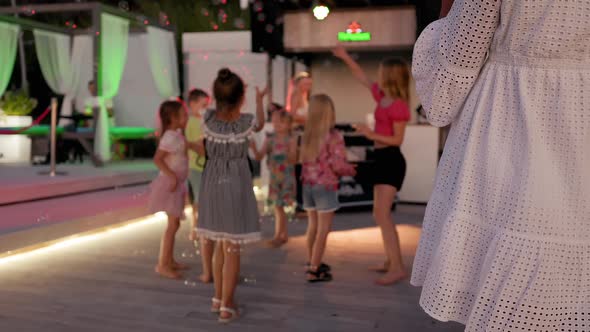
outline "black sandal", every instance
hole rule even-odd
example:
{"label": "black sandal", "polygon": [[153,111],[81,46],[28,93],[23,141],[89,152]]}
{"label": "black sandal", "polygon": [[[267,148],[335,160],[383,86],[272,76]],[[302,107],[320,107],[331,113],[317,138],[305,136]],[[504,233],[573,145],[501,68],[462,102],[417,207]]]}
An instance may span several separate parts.
{"label": "black sandal", "polygon": [[[326,272],[330,272],[331,270],[331,266],[327,264],[323,263],[322,262],[318,268],[318,271]],[[311,266],[309,262],[307,263],[306,264],[306,268],[309,270]]]}
{"label": "black sandal", "polygon": [[308,278],[308,280],[307,280],[309,283],[326,282],[332,281],[333,278],[330,272],[324,271],[319,270],[317,271],[308,270],[306,273],[314,278]]}

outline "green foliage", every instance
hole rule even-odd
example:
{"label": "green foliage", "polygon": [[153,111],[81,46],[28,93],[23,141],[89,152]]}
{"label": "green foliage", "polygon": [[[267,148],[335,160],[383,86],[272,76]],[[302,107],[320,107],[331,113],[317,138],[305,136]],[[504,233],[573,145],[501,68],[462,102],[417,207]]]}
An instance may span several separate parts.
{"label": "green foliage", "polygon": [[15,92],[7,91],[4,95],[0,101],[0,107],[6,115],[15,116],[24,116],[29,115],[32,111],[37,105],[37,100],[28,96],[28,94],[23,91],[19,91]]}
{"label": "green foliage", "polygon": [[[249,10],[241,10],[238,0],[227,0],[226,4],[222,4],[221,0],[216,1],[206,0],[161,0],[157,1],[149,0],[135,0],[140,8],[139,12],[151,17],[159,17],[160,13],[166,13],[170,22],[176,26],[179,33],[189,32],[220,31],[244,30],[249,28],[250,20]],[[223,13],[225,13],[225,21],[223,18]],[[213,28],[217,25],[217,29]]]}

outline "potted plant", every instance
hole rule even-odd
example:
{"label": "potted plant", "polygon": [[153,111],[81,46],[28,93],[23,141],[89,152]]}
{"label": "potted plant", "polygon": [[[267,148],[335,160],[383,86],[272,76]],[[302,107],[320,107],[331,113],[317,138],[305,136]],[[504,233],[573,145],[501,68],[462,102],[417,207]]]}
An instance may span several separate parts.
{"label": "potted plant", "polygon": [[23,117],[25,121],[29,119],[29,125],[31,119],[29,115],[37,105],[37,100],[28,96],[28,94],[23,91],[19,91],[13,92],[8,90],[0,100],[0,110],[3,112],[4,116],[11,117]]}
{"label": "potted plant", "polygon": [[[7,128],[18,128],[28,126],[32,124],[32,119],[29,115],[37,105],[37,100],[29,97],[27,93],[23,91],[7,91],[0,100],[0,127]],[[4,135],[0,137],[0,163],[29,162],[31,153],[31,140],[27,136],[21,135]]]}

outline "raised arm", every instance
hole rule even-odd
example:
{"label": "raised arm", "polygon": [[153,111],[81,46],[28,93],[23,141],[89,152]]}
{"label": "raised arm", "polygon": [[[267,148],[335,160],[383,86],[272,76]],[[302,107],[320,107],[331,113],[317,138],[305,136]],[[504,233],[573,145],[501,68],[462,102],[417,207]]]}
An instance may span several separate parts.
{"label": "raised arm", "polygon": [[259,151],[257,148],[255,142],[252,141],[250,144],[250,148],[254,154],[255,160],[260,161],[264,158],[268,150],[268,139],[265,139],[261,149]]}
{"label": "raised arm", "polygon": [[268,87],[261,91],[257,86],[256,89],[256,123],[254,127],[254,132],[259,132],[263,129],[265,121],[264,106],[264,98],[268,91]]}
{"label": "raised arm", "polygon": [[416,43],[414,50],[412,70],[416,85],[416,89],[430,123],[439,127],[447,126],[455,120],[480,73],[484,63],[496,29],[499,22],[501,4],[500,0],[491,1],[487,0],[455,0],[448,16],[433,23],[425,29]]}
{"label": "raised arm", "polygon": [[332,50],[333,55],[342,60],[348,67],[355,78],[364,86],[370,89],[371,87],[371,82],[366,74],[357,62],[351,57],[343,46],[339,45]]}

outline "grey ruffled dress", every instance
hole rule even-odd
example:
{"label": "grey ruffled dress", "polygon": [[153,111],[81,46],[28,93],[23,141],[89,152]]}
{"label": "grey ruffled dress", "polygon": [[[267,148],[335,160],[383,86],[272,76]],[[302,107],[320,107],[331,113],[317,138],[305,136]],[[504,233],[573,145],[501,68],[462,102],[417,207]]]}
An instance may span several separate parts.
{"label": "grey ruffled dress", "polygon": [[199,218],[197,230],[199,235],[212,240],[222,240],[240,244],[258,241],[261,237],[257,202],[253,190],[252,175],[250,171],[248,160],[249,141],[254,132],[254,116],[250,114],[242,114],[238,120],[231,122],[222,121],[215,117],[215,111],[207,111],[204,117],[203,129],[207,159],[203,174],[200,190],[199,203]]}

